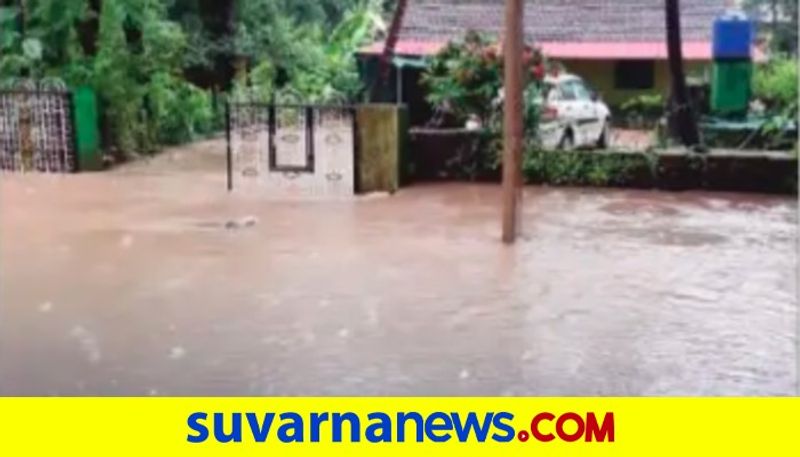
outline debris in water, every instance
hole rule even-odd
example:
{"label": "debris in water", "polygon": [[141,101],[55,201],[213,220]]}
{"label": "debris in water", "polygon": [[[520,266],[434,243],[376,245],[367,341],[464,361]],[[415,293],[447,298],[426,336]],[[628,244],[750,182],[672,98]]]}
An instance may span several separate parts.
{"label": "debris in water", "polygon": [[345,328],[341,328],[343,329],[339,330],[338,335],[341,338],[347,338],[350,334],[350,333],[349,329]]}
{"label": "debris in water", "polygon": [[258,218],[254,216],[248,216],[243,218],[240,222],[244,227],[251,227],[255,226],[258,222]]}
{"label": "debris in water", "polygon": [[52,302],[48,301],[44,301],[38,308],[41,313],[47,313],[51,311],[53,306]]}
{"label": "debris in water", "polygon": [[459,379],[462,380],[467,380],[470,376],[470,374],[468,370],[463,368],[459,375]]}
{"label": "debris in water", "polygon": [[235,220],[228,220],[225,224],[225,228],[229,230],[233,230],[243,228],[247,228],[255,226],[258,222],[258,218],[254,216],[248,216]]}

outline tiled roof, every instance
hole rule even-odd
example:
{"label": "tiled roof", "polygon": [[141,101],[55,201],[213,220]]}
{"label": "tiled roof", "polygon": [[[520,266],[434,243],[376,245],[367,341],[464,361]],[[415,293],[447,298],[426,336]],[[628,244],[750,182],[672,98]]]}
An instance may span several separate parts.
{"label": "tiled roof", "polygon": [[[527,39],[539,42],[651,42],[665,40],[664,0],[526,0],[525,28]],[[499,36],[503,26],[505,0],[410,0],[399,36],[400,41],[421,42],[444,42],[463,35],[464,31],[472,29]],[[681,0],[683,41],[710,41],[713,18],[725,10],[728,0]]]}

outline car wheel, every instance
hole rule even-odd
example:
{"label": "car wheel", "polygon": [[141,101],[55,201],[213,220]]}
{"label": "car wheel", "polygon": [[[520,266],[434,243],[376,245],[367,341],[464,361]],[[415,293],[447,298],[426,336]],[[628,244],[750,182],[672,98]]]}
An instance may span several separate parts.
{"label": "car wheel", "polygon": [[566,130],[562,139],[559,144],[558,149],[566,151],[571,151],[575,149],[575,146],[573,134],[571,130]]}
{"label": "car wheel", "polygon": [[610,128],[607,120],[604,125],[599,138],[596,145],[600,149],[607,149],[610,144]]}

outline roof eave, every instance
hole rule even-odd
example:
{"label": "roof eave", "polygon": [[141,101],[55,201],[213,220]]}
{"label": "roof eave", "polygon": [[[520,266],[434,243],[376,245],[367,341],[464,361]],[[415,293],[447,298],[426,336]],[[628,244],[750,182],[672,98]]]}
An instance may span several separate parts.
{"label": "roof eave", "polygon": [[[652,42],[543,42],[538,44],[542,49],[545,55],[553,59],[568,60],[668,60],[666,43],[658,41]],[[411,41],[407,40],[398,42],[395,47],[394,54],[398,55],[424,57],[436,54],[447,43],[443,41]],[[712,61],[711,43],[707,41],[688,41],[683,44],[684,61]],[[359,54],[366,55],[380,55],[383,50],[381,42],[362,48]],[[756,62],[766,60],[766,55],[758,47],[754,47],[753,55]]]}

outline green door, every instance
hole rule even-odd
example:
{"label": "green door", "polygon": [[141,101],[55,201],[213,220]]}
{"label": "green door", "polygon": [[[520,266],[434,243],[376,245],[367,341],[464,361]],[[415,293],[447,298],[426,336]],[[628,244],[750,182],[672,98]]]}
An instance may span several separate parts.
{"label": "green door", "polygon": [[79,171],[86,171],[99,170],[103,168],[102,156],[100,146],[97,102],[95,93],[90,87],[82,86],[73,89],[73,100],[75,141],[78,166]]}

